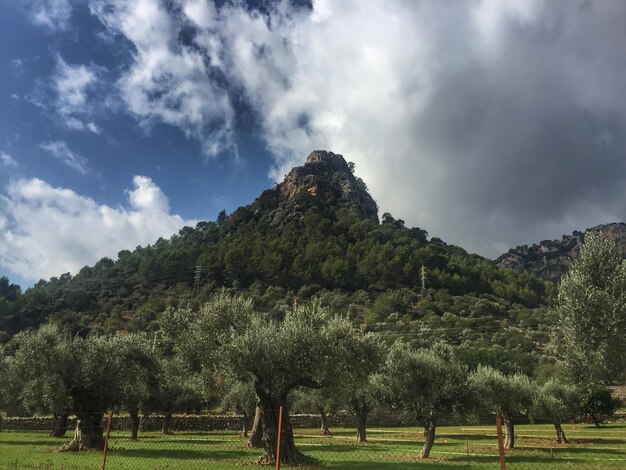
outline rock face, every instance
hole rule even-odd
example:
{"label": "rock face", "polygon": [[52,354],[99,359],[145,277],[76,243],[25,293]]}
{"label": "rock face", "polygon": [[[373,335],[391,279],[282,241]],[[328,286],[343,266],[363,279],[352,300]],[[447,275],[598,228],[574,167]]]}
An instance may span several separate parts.
{"label": "rock face", "polygon": [[361,217],[378,222],[378,207],[367,191],[365,185],[353,175],[351,168],[342,156],[328,151],[317,150],[312,152],[308,157],[305,165],[293,168],[282,183],[277,186],[276,190],[289,201],[293,201],[296,196],[303,191],[315,197],[322,198],[328,203],[355,211]]}
{"label": "rock face", "polygon": [[611,223],[590,228],[583,232],[575,231],[570,235],[564,235],[561,240],[546,240],[531,246],[519,246],[500,256],[495,261],[498,266],[531,273],[543,279],[556,281],[568,270],[571,263],[578,255],[580,246],[584,239],[585,233],[592,231],[601,232],[608,238],[615,241],[622,255],[626,257],[626,223]]}
{"label": "rock face", "polygon": [[304,199],[314,198],[325,206],[349,209],[362,218],[379,223],[377,205],[368,192],[365,183],[359,178],[355,177],[351,167],[341,155],[326,151],[318,150],[311,153],[303,166],[293,168],[281,183],[277,184],[274,188],[265,191],[249,206],[237,210],[230,218],[233,223],[249,217],[261,217],[269,215],[273,226],[280,226],[293,217],[300,217]]}

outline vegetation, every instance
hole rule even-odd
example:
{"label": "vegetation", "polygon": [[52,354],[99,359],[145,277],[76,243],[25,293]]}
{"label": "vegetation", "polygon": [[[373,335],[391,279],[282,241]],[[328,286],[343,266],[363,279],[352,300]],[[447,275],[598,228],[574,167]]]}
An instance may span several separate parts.
{"label": "vegetation", "polygon": [[614,242],[603,238],[600,233],[589,233],[580,251],[580,255],[567,274],[563,276],[559,289],[557,305],[557,311],[560,317],[558,339],[559,352],[569,377],[574,383],[581,384],[620,383],[626,378],[626,357],[623,353],[626,346],[626,260],[622,260]]}
{"label": "vegetation", "polygon": [[396,343],[389,352],[383,373],[379,376],[382,392],[390,404],[405,411],[424,427],[425,442],[419,455],[419,459],[427,459],[434,443],[437,423],[443,416],[458,416],[467,412],[466,408],[470,402],[467,381],[467,369],[457,361],[451,349],[441,346],[429,350],[415,351],[400,343]]}
{"label": "vegetation", "polygon": [[504,445],[506,449],[513,449],[515,444],[514,422],[515,418],[526,413],[531,405],[534,392],[533,385],[528,377],[520,374],[507,375],[488,366],[480,366],[469,378],[469,384],[478,402],[481,409],[502,417],[505,427],[505,440]]}
{"label": "vegetation", "polygon": [[106,411],[120,405],[126,405],[139,399],[138,394],[147,386],[149,375],[157,366],[151,353],[142,337],[134,335],[113,337],[72,338],[61,332],[55,326],[45,325],[35,332],[25,332],[18,335],[15,341],[16,351],[9,359],[9,365],[14,371],[11,377],[20,381],[19,394],[23,404],[33,409],[44,408],[58,415],[64,410],[73,412],[77,418],[74,439],[63,446],[61,450],[78,450],[103,449],[102,418]]}
{"label": "vegetation", "polygon": [[[277,442],[281,442],[281,462],[295,465],[309,461],[297,446],[290,416],[293,407],[311,407],[322,416],[340,409],[355,414],[357,443],[367,442],[367,416],[376,408],[404,414],[423,427],[425,439],[418,458],[430,458],[439,424],[451,418],[470,420],[481,414],[502,415],[505,424],[507,449],[515,448],[514,421],[522,416],[552,421],[560,443],[566,441],[563,423],[586,416],[597,423],[611,416],[618,404],[604,386],[626,376],[623,352],[625,333],[626,267],[610,244],[591,234],[579,260],[559,286],[557,307],[548,308],[556,296],[556,286],[528,275],[498,268],[492,262],[447,244],[384,213],[381,224],[302,191],[290,201],[279,201],[271,189],[249,206],[181,231],[169,240],[159,239],[153,246],[120,252],[116,261],[105,258],[78,273],[40,282],[24,293],[6,278],[0,278],[0,342],[4,343],[0,365],[0,407],[53,414],[57,418],[51,435],[64,436],[69,413],[77,415],[75,437],[61,448],[66,451],[102,448],[102,416],[109,409],[128,411],[132,422],[130,440],[138,440],[140,413],[164,413],[162,435],[170,433],[173,413],[217,406],[256,418],[248,445],[263,448],[262,463],[275,463]],[[282,434],[278,434],[279,410],[283,411]]]}

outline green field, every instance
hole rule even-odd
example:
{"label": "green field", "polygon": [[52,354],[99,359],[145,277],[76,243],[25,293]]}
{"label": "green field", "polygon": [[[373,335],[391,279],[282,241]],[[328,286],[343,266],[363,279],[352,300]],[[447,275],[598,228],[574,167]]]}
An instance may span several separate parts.
{"label": "green field", "polygon": [[[422,437],[416,428],[375,428],[368,431],[369,443],[358,445],[353,442],[354,431],[350,429],[335,429],[331,437],[323,437],[317,429],[296,429],[296,442],[300,449],[313,459],[311,464],[300,468],[392,469],[411,469],[417,466],[435,469],[453,469],[460,468],[499,469],[495,427],[482,426],[439,427],[438,436],[429,461],[425,462],[417,460]],[[140,434],[139,442],[130,442],[127,432],[116,431],[111,434],[110,447],[106,469],[223,469],[253,466],[260,450],[244,448],[245,440],[232,432],[191,433],[183,432],[168,436],[152,433]],[[626,425],[617,423],[598,429],[590,425],[565,425],[564,429],[570,440],[569,444],[559,445],[554,442],[553,429],[550,425],[516,425],[516,450],[507,453],[507,469],[626,469]],[[57,452],[62,440],[47,437],[45,432],[1,431],[0,436],[0,469],[98,469],[102,454],[94,452],[71,454]]]}

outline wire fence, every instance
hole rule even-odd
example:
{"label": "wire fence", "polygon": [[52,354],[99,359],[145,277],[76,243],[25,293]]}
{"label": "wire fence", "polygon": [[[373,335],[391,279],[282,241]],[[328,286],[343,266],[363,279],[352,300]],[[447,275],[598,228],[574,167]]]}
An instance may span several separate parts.
{"label": "wire fence", "polygon": [[[373,415],[367,428],[367,442],[356,443],[356,427],[330,425],[330,434],[324,434],[319,426],[298,427],[298,416],[293,416],[293,428],[283,422],[282,434],[293,432],[293,449],[283,438],[279,455],[289,458],[298,455],[298,468],[395,469],[427,468],[451,470],[456,469],[579,469],[583,470],[626,469],[626,424],[617,422],[599,428],[583,423],[562,425],[569,442],[557,444],[555,428],[550,424],[516,424],[514,448],[504,449],[504,431],[499,435],[495,417],[484,417],[471,423],[446,422],[436,427],[434,443],[427,459],[419,459],[426,439],[423,429],[416,426],[385,426]],[[69,418],[67,432],[61,438],[51,436],[52,419],[4,419],[0,433],[0,469],[201,469],[234,469],[258,465],[266,450],[249,446],[250,435],[243,436],[243,418],[234,416],[219,419],[196,416],[174,416],[166,433],[162,432],[163,417],[144,417],[135,440],[128,415],[115,415],[110,421],[100,413],[102,419],[92,426],[81,425],[78,439],[76,435],[76,417]],[[85,447],[93,446],[93,450],[65,451],[61,449],[75,449],[77,440],[82,441]],[[310,417],[300,422],[312,423],[320,417]]]}

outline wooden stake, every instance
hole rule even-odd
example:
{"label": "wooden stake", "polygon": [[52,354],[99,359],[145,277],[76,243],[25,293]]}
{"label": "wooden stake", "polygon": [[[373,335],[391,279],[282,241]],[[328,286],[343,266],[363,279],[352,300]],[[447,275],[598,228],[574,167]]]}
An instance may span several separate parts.
{"label": "wooden stake", "polygon": [[499,452],[500,468],[502,470],[506,470],[506,463],[505,459],[504,446],[502,432],[502,423],[501,416],[497,414],[496,418],[497,434]]}
{"label": "wooden stake", "polygon": [[105,437],[103,455],[101,465],[101,470],[105,470],[106,460],[108,448],[108,442],[109,438],[110,430],[112,415],[112,411],[109,411],[107,415],[107,424]]}
{"label": "wooden stake", "polygon": [[278,433],[277,443],[276,462],[276,470],[280,470],[280,449],[282,437],[282,424],[283,406],[280,406],[279,411]]}

